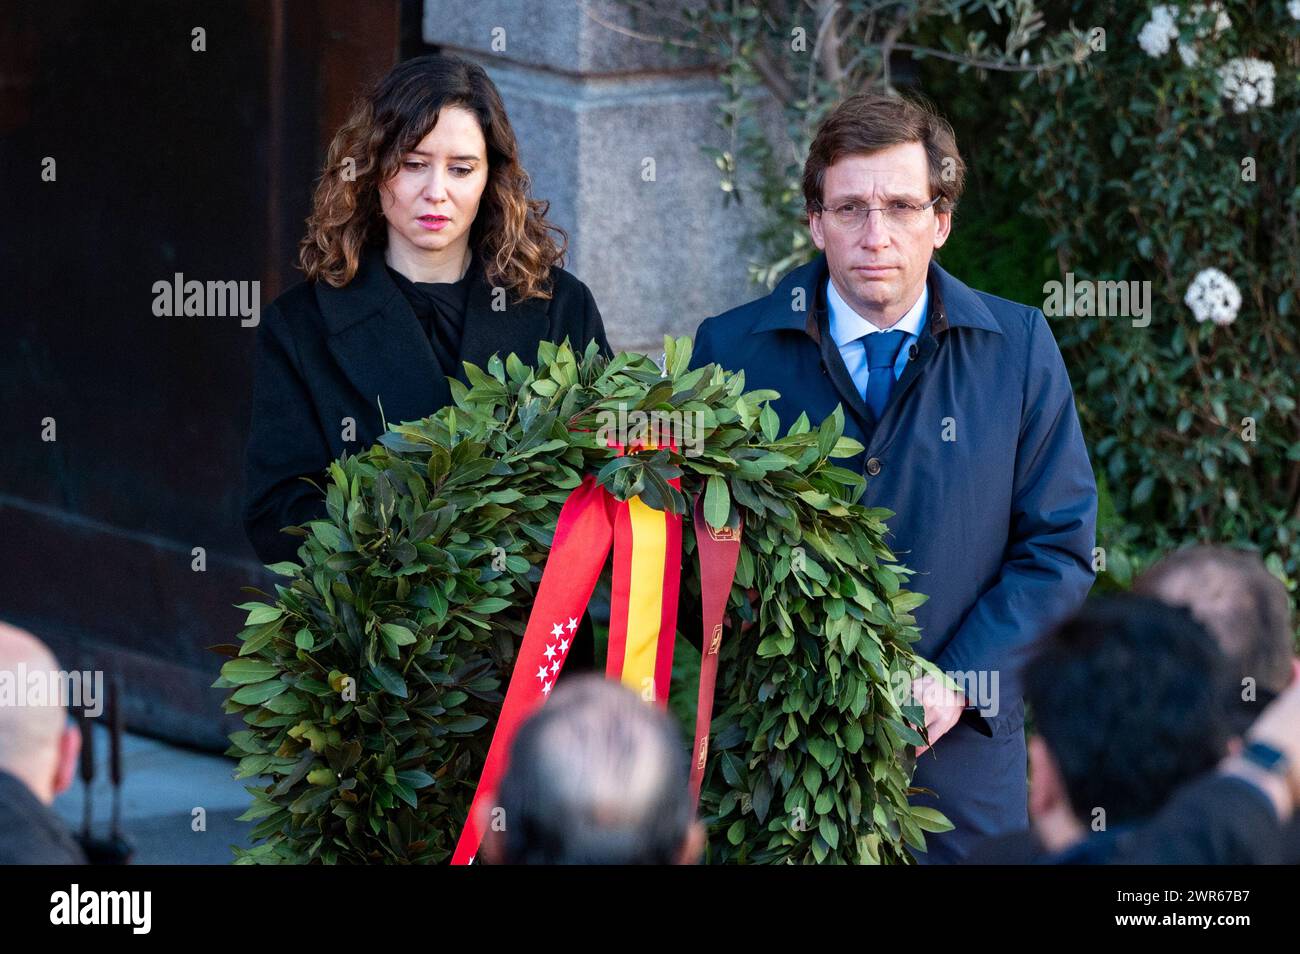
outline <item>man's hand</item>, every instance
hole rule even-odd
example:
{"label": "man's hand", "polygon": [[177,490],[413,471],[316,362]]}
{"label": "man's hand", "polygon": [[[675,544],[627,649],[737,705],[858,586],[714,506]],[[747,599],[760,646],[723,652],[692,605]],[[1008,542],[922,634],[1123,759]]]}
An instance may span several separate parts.
{"label": "man's hand", "polygon": [[928,674],[913,680],[911,687],[913,698],[925,708],[925,727],[930,744],[917,747],[916,753],[918,757],[926,751],[956,724],[967,702],[963,693],[949,688],[939,680]]}
{"label": "man's hand", "polygon": [[1288,771],[1285,779],[1266,772],[1238,755],[1230,756],[1223,763],[1224,770],[1247,778],[1263,789],[1274,802],[1280,818],[1287,820],[1300,806],[1300,683],[1292,682],[1260,715],[1245,734],[1246,742],[1260,741],[1283,753],[1288,762]]}

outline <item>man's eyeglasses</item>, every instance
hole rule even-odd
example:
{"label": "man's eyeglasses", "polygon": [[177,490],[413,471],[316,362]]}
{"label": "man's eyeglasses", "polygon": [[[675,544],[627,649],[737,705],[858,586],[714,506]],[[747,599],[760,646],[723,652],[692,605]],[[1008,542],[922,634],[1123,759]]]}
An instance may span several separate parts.
{"label": "man's eyeglasses", "polygon": [[860,202],[847,202],[832,208],[827,208],[819,202],[814,203],[812,211],[818,213],[836,229],[843,232],[855,232],[864,227],[871,212],[877,211],[881,212],[885,225],[892,229],[900,229],[908,227],[918,222],[924,212],[932,207],[942,196],[938,195],[922,205],[915,205],[899,200],[893,201],[884,207],[872,208]]}

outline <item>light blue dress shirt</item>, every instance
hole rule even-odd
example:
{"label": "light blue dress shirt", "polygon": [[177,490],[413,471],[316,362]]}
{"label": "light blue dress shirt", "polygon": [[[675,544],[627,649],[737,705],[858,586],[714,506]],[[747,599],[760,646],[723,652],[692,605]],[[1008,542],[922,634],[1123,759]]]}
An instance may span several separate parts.
{"label": "light blue dress shirt", "polygon": [[845,365],[860,394],[865,397],[869,373],[865,345],[860,339],[865,335],[882,331],[904,331],[906,335],[894,366],[895,381],[901,375],[909,359],[910,346],[916,342],[925,326],[928,310],[928,284],[924,285],[919,300],[890,328],[880,329],[857,313],[838,293],[832,281],[828,277],[826,291],[829,315],[829,331],[839,349]]}

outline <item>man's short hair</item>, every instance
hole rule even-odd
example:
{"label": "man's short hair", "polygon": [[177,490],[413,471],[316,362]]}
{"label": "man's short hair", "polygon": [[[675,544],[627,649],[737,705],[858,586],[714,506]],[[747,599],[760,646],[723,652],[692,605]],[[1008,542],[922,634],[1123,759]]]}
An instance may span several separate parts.
{"label": "man's short hair", "polygon": [[1258,701],[1264,704],[1288,685],[1291,678],[1295,635],[1289,598],[1284,584],[1269,572],[1259,555],[1251,551],[1216,545],[1194,545],[1167,555],[1138,576],[1132,591],[1185,607],[1210,631],[1227,657],[1239,694],[1244,680],[1251,679],[1260,692]]}
{"label": "man's short hair", "polygon": [[487,833],[502,840],[501,861],[508,864],[677,864],[694,819],[689,790],[688,747],[670,716],[619,684],[591,674],[561,682],[545,705],[519,729],[512,746],[508,770],[499,787],[497,802],[503,812],[504,831]]}
{"label": "man's short hair", "polygon": [[941,196],[934,209],[939,212],[953,212],[963,191],[966,171],[950,124],[922,97],[871,92],[854,95],[844,100],[823,120],[812,142],[804,168],[802,184],[807,212],[815,211],[823,199],[825,171],[843,156],[872,154],[897,144],[921,142],[928,159],[930,197]]}
{"label": "man's short hair", "polygon": [[1091,598],[1076,615],[1061,625],[1040,643],[1025,672],[1025,694],[1036,727],[1057,762],[1075,816],[1088,825],[1096,808],[1104,809],[1108,826],[1147,817],[1162,806],[1178,786],[1213,767],[1225,753],[1229,732],[1226,725],[1227,663],[1211,634],[1186,610],[1146,597],[1125,594]]}

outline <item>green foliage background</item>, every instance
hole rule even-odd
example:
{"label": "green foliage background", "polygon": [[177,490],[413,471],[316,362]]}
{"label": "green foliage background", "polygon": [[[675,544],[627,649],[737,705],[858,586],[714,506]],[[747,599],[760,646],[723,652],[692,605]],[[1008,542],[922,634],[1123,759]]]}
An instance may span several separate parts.
{"label": "green foliage background", "polygon": [[[1024,179],[1024,220],[1045,228],[1063,271],[1081,278],[1150,281],[1154,300],[1151,324],[1137,329],[1126,318],[1059,318],[1053,325],[1071,370],[1095,469],[1108,488],[1114,516],[1098,531],[1112,581],[1124,586],[1130,569],[1190,541],[1234,543],[1261,551],[1272,571],[1294,589],[1300,554],[1300,318],[1296,296],[1300,278],[1300,181],[1297,177],[1297,147],[1300,142],[1300,24],[1277,2],[1222,4],[1233,25],[1217,36],[1209,36],[1214,14],[1183,18],[1179,38],[1199,51],[1196,64],[1188,67],[1174,50],[1153,59],[1135,41],[1149,14],[1143,5],[1113,2],[1062,4],[1055,16],[1107,26],[1107,50],[1089,58],[1086,70],[1057,72],[1023,84],[1004,99],[1003,167]],[[1223,96],[1217,71],[1228,59],[1250,56],[1273,63],[1276,73],[1274,104],[1237,114]],[[1242,308],[1232,325],[1198,324],[1182,299],[1196,273],[1211,266],[1225,272],[1241,289]],[[1254,160],[1254,180],[1242,175],[1245,158]]]}

